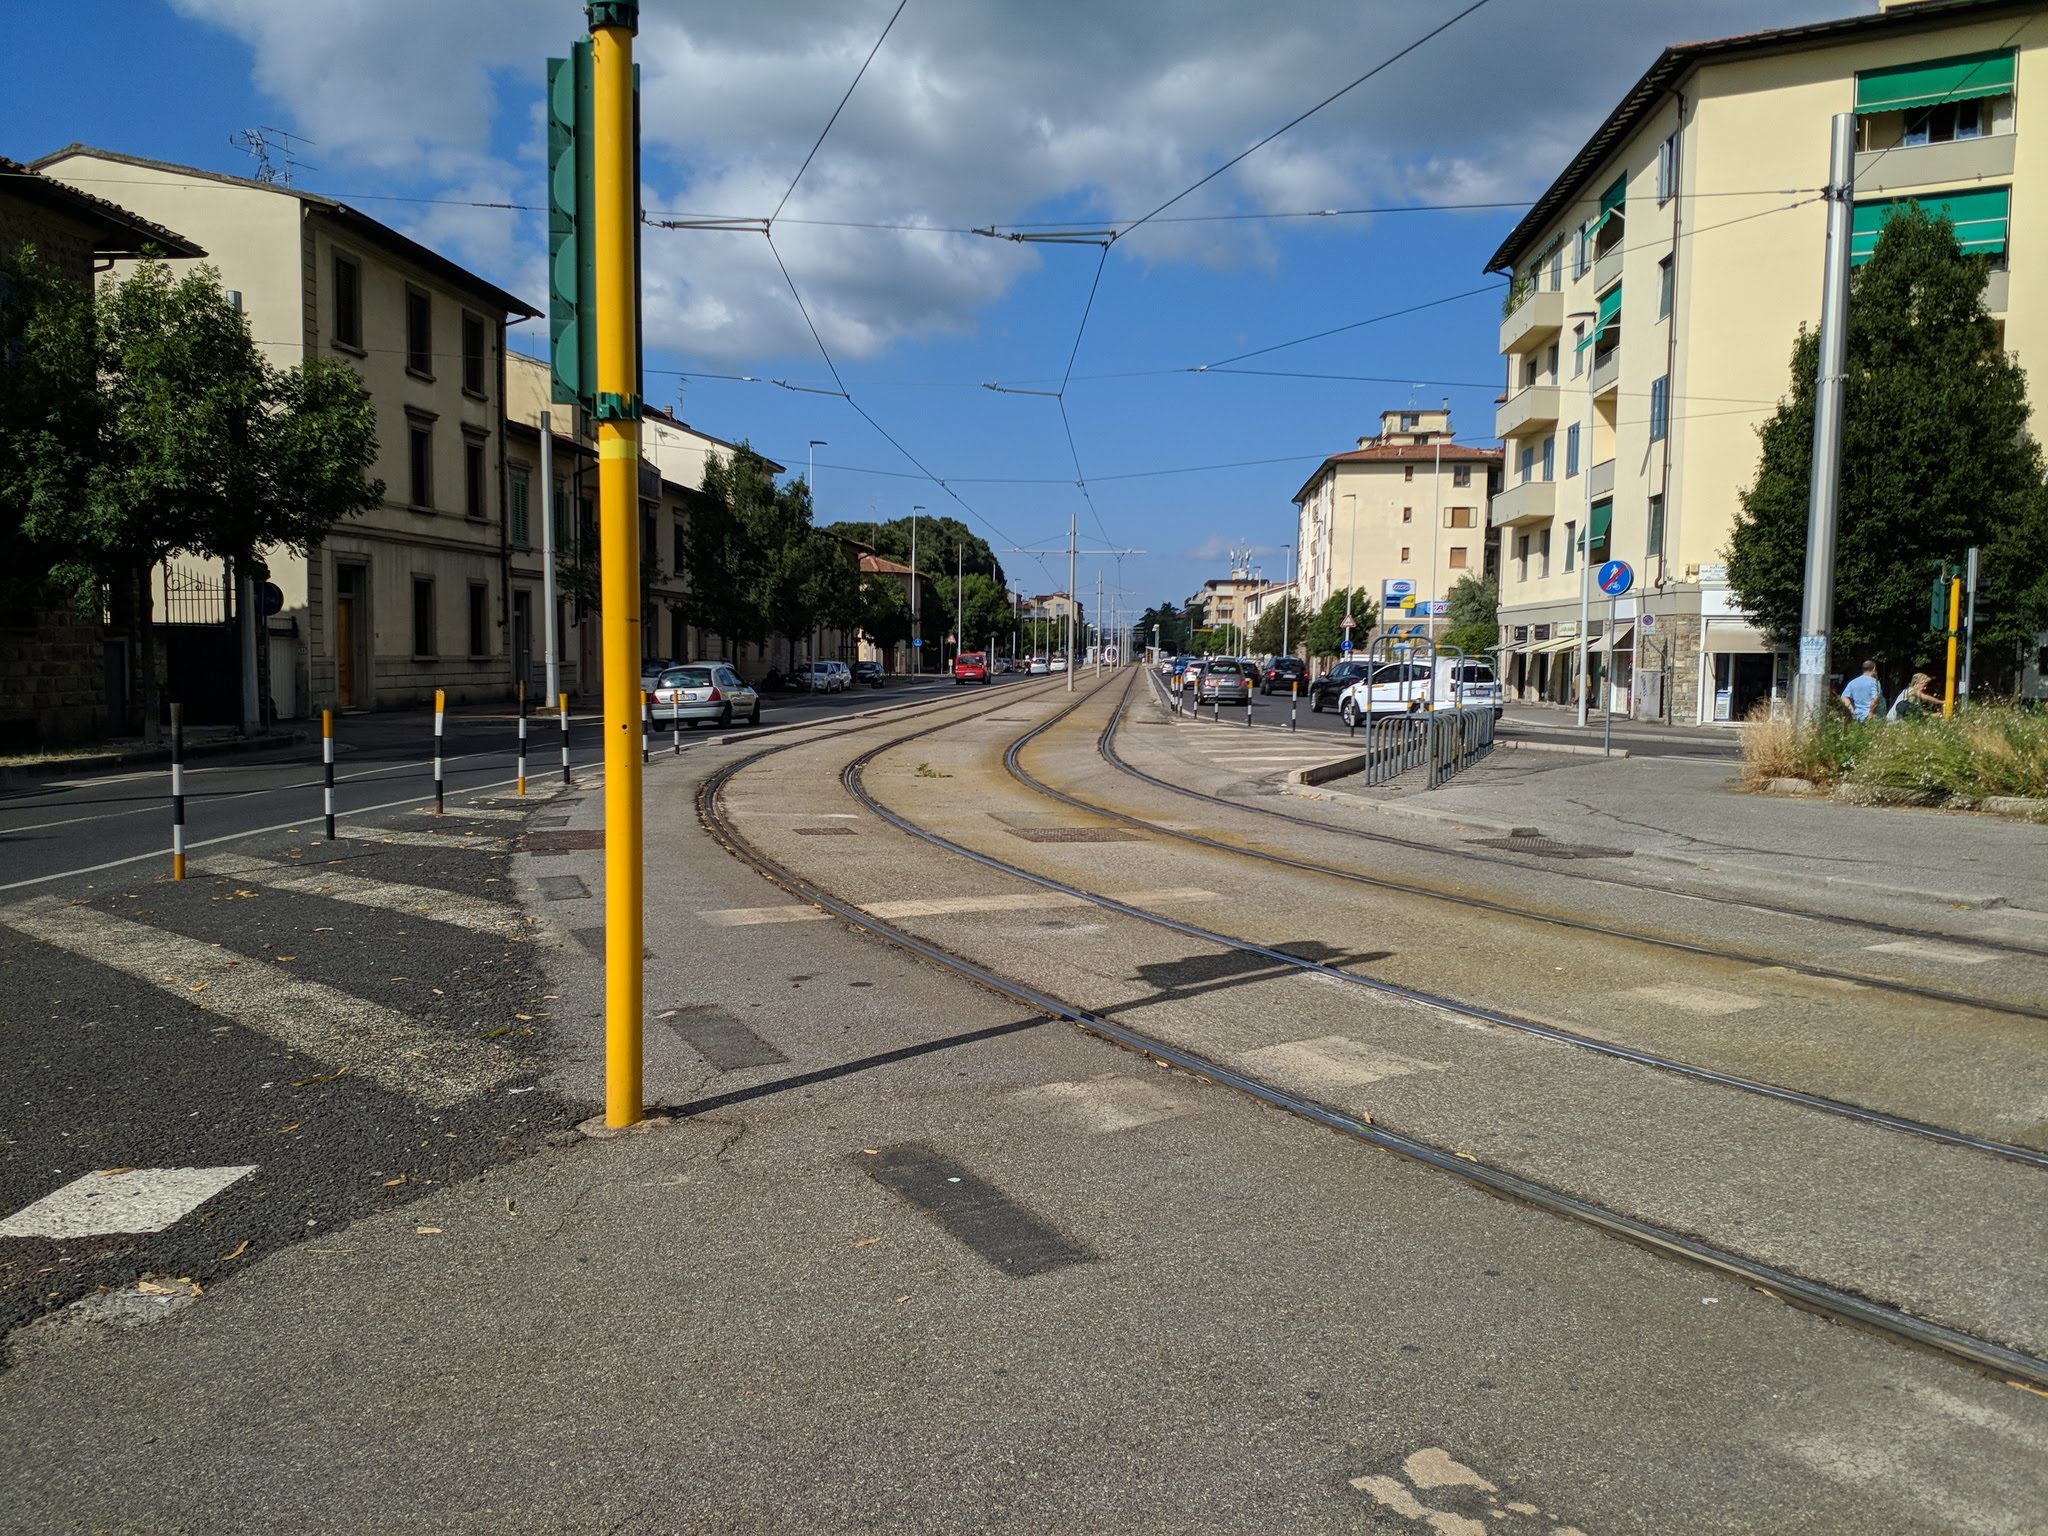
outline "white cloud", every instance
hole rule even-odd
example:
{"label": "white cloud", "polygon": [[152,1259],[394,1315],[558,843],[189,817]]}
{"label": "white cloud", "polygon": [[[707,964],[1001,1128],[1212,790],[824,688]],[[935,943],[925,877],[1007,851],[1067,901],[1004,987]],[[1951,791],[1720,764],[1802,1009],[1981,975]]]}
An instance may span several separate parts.
{"label": "white cloud", "polygon": [[[958,226],[1054,217],[1089,224],[1143,213],[1417,35],[1429,14],[1402,0],[1296,0],[1278,9],[1222,0],[912,0],[787,207],[788,218]],[[1176,207],[1174,213],[1311,208],[1393,198],[1469,201],[1531,197],[1666,42],[1871,8],[1867,0],[1583,0],[1564,25],[1546,0],[1498,0]],[[183,14],[219,25],[252,46],[256,82],[318,147],[324,185],[379,172],[477,201],[540,202],[542,170],[537,108],[544,58],[572,40],[581,13],[553,0],[353,0],[347,5],[279,5],[273,0],[173,0]],[[648,207],[756,217],[770,213],[893,7],[889,1],[803,0],[683,8],[658,0],[643,7],[640,40]],[[1041,263],[1036,249],[968,237],[783,223],[776,241],[835,355],[864,359],[910,337],[972,333],[980,314]],[[759,235],[647,231],[648,342],[741,363],[810,353],[804,324]],[[437,207],[392,218],[538,302],[538,218]],[[1272,264],[1279,249],[1261,226],[1160,222],[1117,247],[1117,260]]]}

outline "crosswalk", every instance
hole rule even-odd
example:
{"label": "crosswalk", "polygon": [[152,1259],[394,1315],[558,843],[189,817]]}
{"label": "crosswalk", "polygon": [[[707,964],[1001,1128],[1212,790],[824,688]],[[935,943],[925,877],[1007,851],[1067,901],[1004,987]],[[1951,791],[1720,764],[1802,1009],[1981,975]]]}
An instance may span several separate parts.
{"label": "crosswalk", "polygon": [[1191,732],[1177,742],[1181,751],[1212,767],[1227,769],[1255,778],[1279,778],[1295,770],[1337,761],[1354,755],[1363,748],[1345,737],[1323,733],[1295,733],[1272,729],[1230,729],[1228,722],[1212,731]]}

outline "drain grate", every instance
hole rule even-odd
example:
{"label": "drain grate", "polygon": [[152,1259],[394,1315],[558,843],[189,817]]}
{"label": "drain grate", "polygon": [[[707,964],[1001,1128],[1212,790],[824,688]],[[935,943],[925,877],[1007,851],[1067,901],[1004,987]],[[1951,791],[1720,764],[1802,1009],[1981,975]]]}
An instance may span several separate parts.
{"label": "drain grate", "polygon": [[802,827],[793,829],[797,835],[812,836],[845,836],[856,835],[855,828],[840,826],[826,826],[824,827]]}
{"label": "drain grate", "polygon": [[1013,836],[1031,843],[1107,843],[1139,840],[1136,834],[1122,829],[1085,827],[1013,827],[1005,829]]}
{"label": "drain grate", "polygon": [[1513,836],[1467,840],[1471,845],[1501,849],[1507,851],[1561,859],[1622,858],[1632,856],[1632,850],[1565,843],[1544,836]]}
{"label": "drain grate", "polygon": [[529,831],[521,841],[525,851],[536,853],[558,853],[581,850],[595,850],[604,848],[604,828],[588,829],[542,830]]}

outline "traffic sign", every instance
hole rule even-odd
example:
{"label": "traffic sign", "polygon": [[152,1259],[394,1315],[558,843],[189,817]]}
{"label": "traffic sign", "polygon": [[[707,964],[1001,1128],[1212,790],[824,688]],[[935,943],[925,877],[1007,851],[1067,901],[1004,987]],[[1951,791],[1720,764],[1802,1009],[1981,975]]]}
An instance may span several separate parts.
{"label": "traffic sign", "polygon": [[1353,643],[1348,634],[1343,640],[1341,648],[1343,652],[1348,654],[1354,650]]}
{"label": "traffic sign", "polygon": [[915,637],[912,641],[913,648],[922,648],[925,643],[922,637]]}
{"label": "traffic sign", "polygon": [[259,610],[262,616],[267,618],[280,613],[284,605],[284,595],[282,589],[273,582],[266,581],[261,585],[258,595]]}
{"label": "traffic sign", "polygon": [[1612,597],[1618,597],[1629,591],[1633,582],[1632,568],[1624,561],[1612,560],[1601,564],[1596,575],[1597,583],[1603,593]]}
{"label": "traffic sign", "polygon": [[1418,600],[1412,592],[1403,596],[1400,600],[1399,606],[1405,612],[1414,612],[1418,606]]}
{"label": "traffic sign", "polygon": [[1653,613],[1646,612],[1641,614],[1638,621],[1640,626],[1646,633],[1654,630],[1657,622],[1656,617]]}
{"label": "traffic sign", "polygon": [[1346,614],[1341,623],[1341,628],[1348,631],[1354,628],[1356,624],[1355,618],[1351,614]]}

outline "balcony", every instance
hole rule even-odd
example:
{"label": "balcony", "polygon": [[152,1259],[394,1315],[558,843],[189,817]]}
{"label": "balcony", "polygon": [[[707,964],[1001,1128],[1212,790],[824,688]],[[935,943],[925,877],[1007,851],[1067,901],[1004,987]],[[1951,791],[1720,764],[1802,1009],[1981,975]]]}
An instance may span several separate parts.
{"label": "balcony", "polygon": [[1590,394],[1596,398],[1612,393],[1617,389],[1620,366],[1620,348],[1618,342],[1602,361],[1595,361],[1589,386]]}
{"label": "balcony", "polygon": [[1531,291],[1501,323],[1499,349],[1504,355],[1531,350],[1555,337],[1562,327],[1564,307],[1562,293]]}
{"label": "balcony", "polygon": [[1613,495],[1615,481],[1615,460],[1610,458],[1592,466],[1590,472],[1589,499],[1596,500]]}
{"label": "balcony", "polygon": [[1558,419],[1560,389],[1555,385],[1538,384],[1524,387],[1497,408],[1495,435],[1501,438],[1532,433],[1553,426]]}
{"label": "balcony", "polygon": [[1624,242],[1618,241],[1606,253],[1596,258],[1593,270],[1595,294],[1602,293],[1622,277],[1623,248]]}
{"label": "balcony", "polygon": [[1554,515],[1558,483],[1551,481],[1530,480],[1505,490],[1492,499],[1489,517],[1490,527],[1499,528],[1545,521]]}
{"label": "balcony", "polygon": [[1923,187],[1966,187],[1985,179],[2009,178],[2014,170],[2016,134],[1994,133],[1980,137],[1862,152],[1856,156],[1854,185],[1857,197],[1864,198],[1886,193],[1897,194]]}

